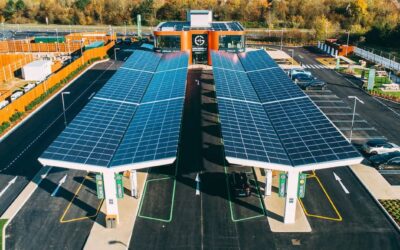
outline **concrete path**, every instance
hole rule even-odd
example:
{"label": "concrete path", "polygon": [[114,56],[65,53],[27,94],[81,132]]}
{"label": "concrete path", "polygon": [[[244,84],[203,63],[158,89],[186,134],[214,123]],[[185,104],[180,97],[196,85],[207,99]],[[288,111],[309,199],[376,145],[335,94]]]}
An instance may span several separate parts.
{"label": "concrete path", "polygon": [[[292,224],[284,224],[283,219],[284,217],[285,199],[278,196],[278,184],[277,172],[273,170],[272,195],[264,198],[264,202],[267,210],[267,216],[270,227],[272,232],[311,232],[312,230],[306,216],[303,211],[301,205],[297,199],[296,212],[296,223]],[[257,167],[255,170],[258,182],[265,182],[265,176],[264,172]],[[264,190],[262,187],[262,193]],[[264,185],[261,186],[264,187]]]}
{"label": "concrete path", "polygon": [[118,201],[119,211],[119,223],[117,227],[118,228],[110,229],[105,228],[105,203],[103,203],[101,210],[102,214],[97,217],[96,222],[93,226],[86,243],[84,249],[89,250],[98,250],[123,249],[127,249],[129,246],[139,206],[140,200],[147,177],[147,172],[137,172],[139,195],[139,199],[134,198],[129,195],[131,188],[129,179],[124,176],[124,186],[126,190],[129,190],[129,194],[125,193],[124,198]]}
{"label": "concrete path", "polygon": [[375,168],[361,164],[357,164],[350,167],[350,168],[373,196],[377,199],[400,199],[400,190],[398,187],[390,185],[386,180]]}

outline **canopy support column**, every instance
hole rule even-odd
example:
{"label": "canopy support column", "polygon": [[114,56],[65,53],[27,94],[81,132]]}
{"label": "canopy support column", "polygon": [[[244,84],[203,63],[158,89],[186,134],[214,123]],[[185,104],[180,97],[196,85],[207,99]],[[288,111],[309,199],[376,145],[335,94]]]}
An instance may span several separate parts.
{"label": "canopy support column", "polygon": [[293,170],[288,171],[286,194],[285,208],[284,217],[284,223],[287,224],[295,223],[296,211],[297,196],[298,188],[298,184],[299,172],[294,170]]}
{"label": "canopy support column", "polygon": [[272,185],[272,170],[268,170],[270,169],[266,170],[265,169],[266,174],[265,179],[265,183],[264,194],[265,196],[269,196],[271,195]]}
{"label": "canopy support column", "polygon": [[130,170],[130,176],[129,174],[130,179],[131,189],[131,196],[137,198],[138,198],[137,181],[137,174],[136,170]]}
{"label": "canopy support column", "polygon": [[107,228],[112,228],[117,226],[115,225],[119,223],[118,203],[117,198],[117,190],[115,177],[115,173],[113,172],[108,172],[108,171],[103,173],[104,187],[105,194],[106,210],[106,224]]}

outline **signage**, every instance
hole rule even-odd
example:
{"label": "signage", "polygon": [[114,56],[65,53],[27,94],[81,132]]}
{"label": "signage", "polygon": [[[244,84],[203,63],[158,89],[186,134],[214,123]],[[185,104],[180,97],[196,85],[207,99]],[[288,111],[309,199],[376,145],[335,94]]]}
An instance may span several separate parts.
{"label": "signage", "polygon": [[124,194],[123,179],[123,178],[121,174],[115,174],[116,185],[117,197],[118,199],[122,199]]}
{"label": "signage", "polygon": [[286,193],[286,185],[287,177],[286,173],[280,173],[279,176],[279,197],[285,197]]}
{"label": "signage", "polygon": [[198,36],[195,36],[194,41],[197,46],[203,46],[205,44],[205,40],[204,36],[200,35],[196,35]]}
{"label": "signage", "polygon": [[374,69],[370,69],[369,72],[368,81],[368,85],[367,89],[370,90],[372,90],[374,87],[375,80],[375,76],[376,70]]}
{"label": "signage", "polygon": [[96,174],[96,179],[95,177],[96,182],[96,186],[97,194],[98,199],[104,199],[104,183],[102,174]]}
{"label": "signage", "polygon": [[304,198],[305,194],[305,190],[306,182],[307,175],[303,173],[301,173],[300,175],[299,173],[298,188],[298,197],[300,198]]}
{"label": "signage", "polygon": [[207,50],[207,35],[203,35],[197,34],[199,35],[192,35],[192,51],[195,52],[206,52]]}

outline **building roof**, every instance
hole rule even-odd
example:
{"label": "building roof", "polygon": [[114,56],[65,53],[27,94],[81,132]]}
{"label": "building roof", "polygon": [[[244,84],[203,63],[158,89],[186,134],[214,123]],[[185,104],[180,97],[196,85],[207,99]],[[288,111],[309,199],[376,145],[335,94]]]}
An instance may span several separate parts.
{"label": "building roof", "polygon": [[[190,26],[190,22],[182,21],[173,21],[169,22],[163,22],[158,25],[155,29],[155,31],[181,31],[198,30],[203,28],[195,27],[195,28]],[[244,31],[244,29],[240,22],[230,21],[232,22],[213,22],[211,23],[211,27],[204,27],[204,30],[219,31]]]}

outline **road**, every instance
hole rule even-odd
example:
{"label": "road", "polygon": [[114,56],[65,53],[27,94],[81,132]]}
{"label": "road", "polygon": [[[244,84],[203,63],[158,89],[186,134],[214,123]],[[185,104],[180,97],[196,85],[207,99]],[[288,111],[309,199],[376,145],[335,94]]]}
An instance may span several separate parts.
{"label": "road", "polygon": [[[57,169],[52,169],[47,178],[43,180],[39,187],[17,215],[12,221],[7,229],[7,246],[11,249],[34,249],[43,248],[44,238],[49,243],[48,248],[62,248],[66,246],[71,246],[70,248],[82,248],[92,224],[93,220],[84,220],[72,223],[60,223],[61,216],[72,199],[73,201],[65,215],[63,220],[69,220],[86,216],[93,214],[93,209],[99,205],[99,201],[93,196],[95,189],[90,178],[81,185],[83,179],[87,174],[81,171]],[[0,144],[0,158],[2,169],[0,169],[0,191],[17,175],[17,181],[10,186],[0,199],[0,213],[3,213],[33,177],[41,167],[37,159],[41,154],[61,132],[64,128],[61,99],[57,96],[4,140]],[[76,81],[66,88],[71,94],[65,96],[66,112],[68,121],[72,120],[88,101],[91,96],[100,89],[131,52],[117,52],[119,61],[116,62],[112,60],[96,65],[81,76]],[[60,180],[67,173],[67,181],[62,185],[55,198],[50,196]],[[37,242],[27,236],[27,232],[35,232]],[[84,184],[85,188],[81,187],[79,193],[79,199],[75,199],[74,195],[78,188]],[[71,242],[71,237],[76,238]]]}

